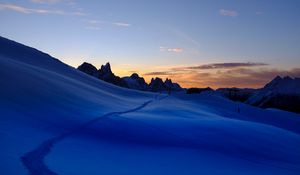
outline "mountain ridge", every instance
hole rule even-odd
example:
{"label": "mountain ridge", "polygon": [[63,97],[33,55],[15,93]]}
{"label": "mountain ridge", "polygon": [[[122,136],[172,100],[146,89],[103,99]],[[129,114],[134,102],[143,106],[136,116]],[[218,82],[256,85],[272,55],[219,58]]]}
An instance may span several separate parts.
{"label": "mountain ridge", "polygon": [[105,65],[101,65],[100,69],[96,70],[98,69],[90,63],[85,62],[80,65],[79,65],[77,69],[85,73],[112,84],[114,84],[121,87],[138,90],[156,92],[164,92],[179,91],[183,90],[179,84],[177,83],[173,83],[171,79],[167,78],[164,82],[161,78],[158,77],[152,78],[150,83],[148,84],[143,77],[140,77],[137,73],[133,73],[131,76],[121,77],[117,76],[112,72],[110,63],[108,61]]}

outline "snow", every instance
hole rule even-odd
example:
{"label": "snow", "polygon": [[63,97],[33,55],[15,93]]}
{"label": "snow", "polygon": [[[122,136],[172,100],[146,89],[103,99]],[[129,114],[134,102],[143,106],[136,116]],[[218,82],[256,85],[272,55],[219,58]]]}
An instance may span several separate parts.
{"label": "snow", "polygon": [[[240,103],[233,102],[224,98],[210,94],[201,94],[187,95],[183,93],[174,93],[170,95],[137,91],[118,87],[104,82],[81,72],[49,56],[31,48],[0,38],[0,144],[0,172],[5,175],[18,174],[58,174],[62,175],[99,174],[246,174],[300,174],[300,115],[283,111],[271,110],[265,110]],[[236,111],[240,107],[240,114]]]}

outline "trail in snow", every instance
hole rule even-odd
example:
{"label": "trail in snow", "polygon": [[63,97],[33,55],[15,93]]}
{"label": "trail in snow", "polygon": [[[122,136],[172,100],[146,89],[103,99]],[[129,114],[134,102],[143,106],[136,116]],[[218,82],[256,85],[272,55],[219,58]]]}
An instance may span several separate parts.
{"label": "trail in snow", "polygon": [[[77,132],[78,132],[92,124],[98,121],[106,118],[111,116],[125,114],[137,111],[145,107],[149,104],[155,100],[149,100],[138,107],[121,112],[111,112],[89,121],[86,123],[70,131],[61,134],[45,141],[41,144],[35,149],[27,153],[21,157],[21,159],[24,165],[28,170],[30,175],[59,175],[48,168],[44,162],[44,158],[50,153],[53,146],[67,137]],[[156,95],[154,99],[157,100],[161,100],[169,96],[165,96],[158,98],[159,94],[157,95]]]}

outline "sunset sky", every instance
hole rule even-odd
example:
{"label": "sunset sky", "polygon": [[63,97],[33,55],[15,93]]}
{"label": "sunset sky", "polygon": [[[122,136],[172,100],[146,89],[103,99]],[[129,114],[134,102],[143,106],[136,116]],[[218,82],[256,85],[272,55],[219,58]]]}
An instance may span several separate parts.
{"label": "sunset sky", "polygon": [[261,87],[277,75],[287,75],[300,77],[300,1],[293,0],[146,0],[32,0],[0,0],[0,35],[44,51],[70,65],[76,67],[85,61],[99,67],[109,61],[115,74],[125,77],[135,71],[148,80],[152,77],[172,78],[173,81],[178,82],[184,87],[204,87],[209,86],[214,88],[223,87]]}

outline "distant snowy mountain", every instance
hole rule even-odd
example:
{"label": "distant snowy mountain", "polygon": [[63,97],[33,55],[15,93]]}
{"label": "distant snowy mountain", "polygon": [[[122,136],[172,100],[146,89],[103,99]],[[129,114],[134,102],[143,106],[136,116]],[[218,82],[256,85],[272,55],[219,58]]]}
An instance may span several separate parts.
{"label": "distant snowy mountain", "polygon": [[262,108],[274,108],[288,111],[293,112],[300,113],[300,83],[299,78],[295,78],[287,77],[282,78],[278,75],[277,77],[260,89],[240,88],[220,88],[216,90],[209,88],[191,88],[187,89],[186,94],[192,94],[207,93],[216,95],[235,101],[241,102]]}
{"label": "distant snowy mountain", "polygon": [[249,98],[245,103],[264,108],[276,108],[300,113],[300,78],[292,78],[287,76],[287,77],[282,78],[278,75],[277,77],[267,84],[261,89]]}
{"label": "distant snowy mountain", "polygon": [[173,83],[171,79],[166,79],[164,83],[161,78],[156,77],[155,80],[153,77],[149,85],[146,83],[143,77],[139,77],[138,73],[134,73],[129,77],[124,77],[120,78],[120,77],[113,75],[115,74],[111,71],[111,67],[109,63],[103,64],[99,70],[98,71],[96,67],[89,63],[84,62],[84,63],[80,65],[77,69],[87,74],[88,74],[105,81],[121,87],[125,87],[131,89],[146,91],[158,92],[177,91],[183,90],[182,89],[178,83]]}
{"label": "distant snowy mountain", "polygon": [[[262,175],[266,174],[279,175],[299,175],[300,169],[300,115],[293,113],[277,110],[265,110],[241,103],[234,102],[213,94],[201,94],[187,95],[183,93],[154,93],[123,88],[100,80],[65,64],[45,53],[7,39],[0,37],[0,175],[97,175],[101,174],[160,175],[170,174],[174,175],[225,174]],[[86,64],[82,69],[89,69],[90,74],[95,75],[95,69]],[[103,66],[103,75],[110,74],[108,66]],[[160,80],[158,84],[162,85]]]}

